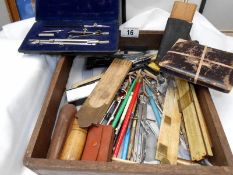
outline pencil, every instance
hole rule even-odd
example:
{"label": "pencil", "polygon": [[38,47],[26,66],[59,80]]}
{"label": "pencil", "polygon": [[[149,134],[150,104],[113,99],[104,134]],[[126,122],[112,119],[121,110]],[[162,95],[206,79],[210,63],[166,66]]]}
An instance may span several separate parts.
{"label": "pencil", "polygon": [[161,120],[160,114],[157,106],[153,98],[153,94],[149,87],[147,85],[146,87],[146,91],[149,96],[149,100],[153,111],[157,122],[158,123],[158,127],[160,128]]}
{"label": "pencil", "polygon": [[133,90],[137,81],[137,79],[135,79],[131,85],[129,90],[126,95],[126,96],[121,105],[119,108],[119,109],[112,124],[112,126],[114,129],[118,126],[117,125],[122,113],[123,113],[124,109],[131,94],[131,93]]}
{"label": "pencil", "polygon": [[123,123],[122,126],[121,130],[117,139],[116,145],[115,148],[113,155],[115,157],[117,157],[122,143],[124,137],[127,130],[128,125],[129,123],[130,117],[134,108],[135,104],[137,101],[138,94],[141,86],[141,80],[139,80],[136,85],[134,90],[132,99],[127,112]]}
{"label": "pencil", "polygon": [[[130,124],[129,123],[128,128],[124,138],[123,147],[122,154],[121,155],[121,159],[126,160],[127,156],[129,143],[130,139],[131,131],[130,133],[131,127],[131,121]],[[131,120],[132,122],[132,119]]]}

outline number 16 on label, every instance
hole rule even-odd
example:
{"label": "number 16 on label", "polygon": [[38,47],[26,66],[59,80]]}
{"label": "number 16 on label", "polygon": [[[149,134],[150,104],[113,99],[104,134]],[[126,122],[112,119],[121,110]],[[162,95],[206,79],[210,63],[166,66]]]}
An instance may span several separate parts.
{"label": "number 16 on label", "polygon": [[137,28],[130,28],[126,27],[122,29],[121,32],[121,37],[127,37],[138,38],[139,36],[139,29]]}

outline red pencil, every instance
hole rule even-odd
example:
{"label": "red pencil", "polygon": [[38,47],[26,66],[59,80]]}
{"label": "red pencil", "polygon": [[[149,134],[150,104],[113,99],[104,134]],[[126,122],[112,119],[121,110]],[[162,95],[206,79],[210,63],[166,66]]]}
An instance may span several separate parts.
{"label": "red pencil", "polygon": [[137,99],[141,84],[141,81],[140,78],[135,87],[134,93],[133,91],[133,96],[127,111],[125,118],[123,122],[122,127],[120,131],[119,136],[118,136],[115,148],[113,155],[113,157],[117,157],[120,150],[121,145],[123,141],[123,139],[126,133],[129,121],[130,121],[130,117],[133,110],[136,102],[137,102]]}

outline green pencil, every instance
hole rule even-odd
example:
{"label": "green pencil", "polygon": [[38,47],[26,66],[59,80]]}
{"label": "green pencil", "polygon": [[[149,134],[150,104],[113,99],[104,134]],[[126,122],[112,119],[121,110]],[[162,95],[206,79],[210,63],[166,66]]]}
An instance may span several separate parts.
{"label": "green pencil", "polygon": [[112,124],[112,127],[115,129],[117,126],[118,120],[119,122],[120,117],[123,112],[129,98],[131,94],[131,93],[133,90],[137,81],[137,78],[136,78],[131,85],[129,91],[128,91],[126,96],[123,101],[118,111]]}

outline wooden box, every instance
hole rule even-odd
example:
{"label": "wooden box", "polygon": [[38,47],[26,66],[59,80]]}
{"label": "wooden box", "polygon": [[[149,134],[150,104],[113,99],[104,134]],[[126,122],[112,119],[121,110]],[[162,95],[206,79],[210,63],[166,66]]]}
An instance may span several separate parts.
{"label": "wooden box", "polygon": [[[52,174],[60,175],[67,174],[136,174],[170,174],[175,175],[190,174],[233,174],[233,157],[218,115],[208,89],[204,87],[196,86],[196,91],[206,122],[210,135],[213,146],[213,150],[214,156],[209,159],[214,166],[185,166],[157,165],[135,164],[128,164],[112,162],[107,163],[80,161],[47,160],[46,157],[49,146],[52,133],[61,99],[64,92],[71,67],[73,59],[67,56],[63,56],[58,63],[51,82],[48,92],[32,135],[24,158],[24,164],[30,169],[39,174],[45,175]],[[120,38],[120,49],[123,50],[130,49],[145,50],[158,49],[163,34],[162,32],[148,31],[141,31],[139,37],[140,38]]]}

